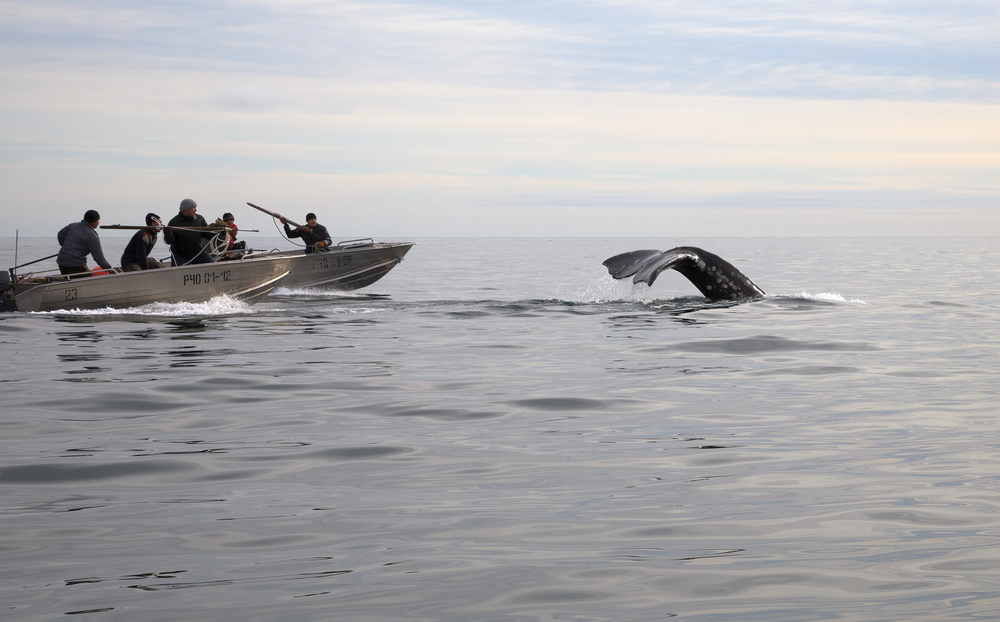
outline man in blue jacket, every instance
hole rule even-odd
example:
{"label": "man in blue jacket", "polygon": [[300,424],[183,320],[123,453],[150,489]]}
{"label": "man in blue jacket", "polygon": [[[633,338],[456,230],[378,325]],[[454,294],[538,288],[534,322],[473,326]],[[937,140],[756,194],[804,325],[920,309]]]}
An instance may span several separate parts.
{"label": "man in blue jacket", "polygon": [[96,262],[105,270],[114,271],[110,263],[106,260],[102,251],[100,240],[96,230],[100,221],[100,214],[95,210],[88,210],[81,221],[72,223],[59,231],[57,235],[57,239],[61,247],[56,260],[62,275],[69,275],[90,276],[91,272],[87,265],[87,254],[91,255]]}

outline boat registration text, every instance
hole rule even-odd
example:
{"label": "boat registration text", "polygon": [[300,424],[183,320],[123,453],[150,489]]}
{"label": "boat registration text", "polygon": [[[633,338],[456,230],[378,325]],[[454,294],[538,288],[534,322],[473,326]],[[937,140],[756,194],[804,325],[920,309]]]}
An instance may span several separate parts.
{"label": "boat registration text", "polygon": [[333,257],[314,257],[312,260],[312,269],[327,269],[333,267],[350,265],[351,261],[351,255],[340,255],[335,258]]}
{"label": "boat registration text", "polygon": [[230,281],[231,277],[231,270],[220,270],[218,271],[210,271],[199,273],[185,274],[183,278],[183,283],[185,286],[207,284]]}

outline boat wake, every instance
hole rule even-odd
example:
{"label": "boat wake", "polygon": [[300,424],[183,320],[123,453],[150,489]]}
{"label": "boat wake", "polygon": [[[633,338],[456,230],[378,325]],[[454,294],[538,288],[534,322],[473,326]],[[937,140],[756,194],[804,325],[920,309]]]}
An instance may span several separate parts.
{"label": "boat wake", "polygon": [[33,312],[37,315],[81,316],[128,316],[173,317],[212,316],[252,314],[256,312],[253,306],[225,295],[221,295],[201,303],[155,303],[134,307],[117,309],[113,308],[93,309],[85,310],[75,309]]}
{"label": "boat wake", "polygon": [[271,297],[287,297],[291,296],[298,297],[323,298],[344,298],[367,299],[385,297],[375,294],[353,290],[329,290],[301,287],[295,287],[291,288],[283,287],[277,287],[268,295]]}

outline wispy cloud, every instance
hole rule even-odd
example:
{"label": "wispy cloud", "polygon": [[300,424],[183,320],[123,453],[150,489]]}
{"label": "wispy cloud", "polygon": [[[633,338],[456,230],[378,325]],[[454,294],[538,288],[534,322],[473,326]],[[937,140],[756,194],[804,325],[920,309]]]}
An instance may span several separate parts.
{"label": "wispy cloud", "polygon": [[531,233],[530,222],[577,223],[574,234],[609,231],[617,209],[640,210],[647,222],[666,222],[661,208],[687,209],[692,227],[712,221],[697,210],[755,210],[780,225],[785,210],[814,206],[835,222],[839,204],[856,208],[922,206],[933,233],[962,205],[972,207],[962,225],[972,231],[1000,194],[1000,5],[983,0],[953,3],[841,0],[708,0],[701,2],[662,0],[417,0],[250,0],[244,1],[0,0],[0,192],[9,206],[36,206],[53,215],[86,204],[110,212],[154,204],[182,189],[205,204],[233,206],[234,196],[321,209],[335,198],[351,205],[357,233],[380,234],[366,226],[383,222],[419,227],[419,234]]}
{"label": "wispy cloud", "polygon": [[198,3],[153,1],[141,6],[119,1],[83,2],[44,0],[36,3],[0,2],[4,57],[19,62],[53,62],[377,80],[416,81],[486,86],[605,89],[822,98],[964,99],[996,102],[1000,93],[1000,9],[990,2],[932,3],[834,1],[772,2],[717,1],[700,3],[641,0],[584,0],[556,2],[441,2],[275,1]]}

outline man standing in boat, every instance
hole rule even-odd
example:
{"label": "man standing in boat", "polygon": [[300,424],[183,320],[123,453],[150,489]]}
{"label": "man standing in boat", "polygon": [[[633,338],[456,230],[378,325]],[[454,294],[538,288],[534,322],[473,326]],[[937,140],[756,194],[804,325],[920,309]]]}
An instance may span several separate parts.
{"label": "man standing in boat", "polygon": [[155,259],[148,258],[157,241],[157,233],[163,225],[159,216],[154,213],[147,213],[145,221],[148,228],[137,231],[130,240],[121,257],[121,268],[127,272],[167,267]]}
{"label": "man standing in boat", "polygon": [[88,210],[85,214],[83,220],[66,226],[58,232],[57,239],[61,247],[57,258],[57,262],[61,274],[68,275],[91,276],[91,272],[87,265],[87,254],[91,255],[96,262],[105,270],[114,271],[113,267],[104,257],[99,237],[96,230],[100,222],[100,214],[95,210]]}
{"label": "man standing in boat", "polygon": [[[191,199],[184,199],[180,204],[178,214],[168,222],[168,228],[164,230],[164,239],[170,245],[172,266],[210,263],[214,261],[210,254],[204,250],[219,231],[204,230],[209,226],[203,216],[197,215],[197,203]],[[193,228],[205,228],[200,230]]]}
{"label": "man standing in boat", "polygon": [[316,215],[310,212],[306,216],[307,227],[298,227],[294,230],[291,230],[285,218],[281,218],[285,233],[290,238],[300,237],[306,245],[305,253],[326,252],[331,245],[332,247],[332,241],[325,226],[318,224]]}

